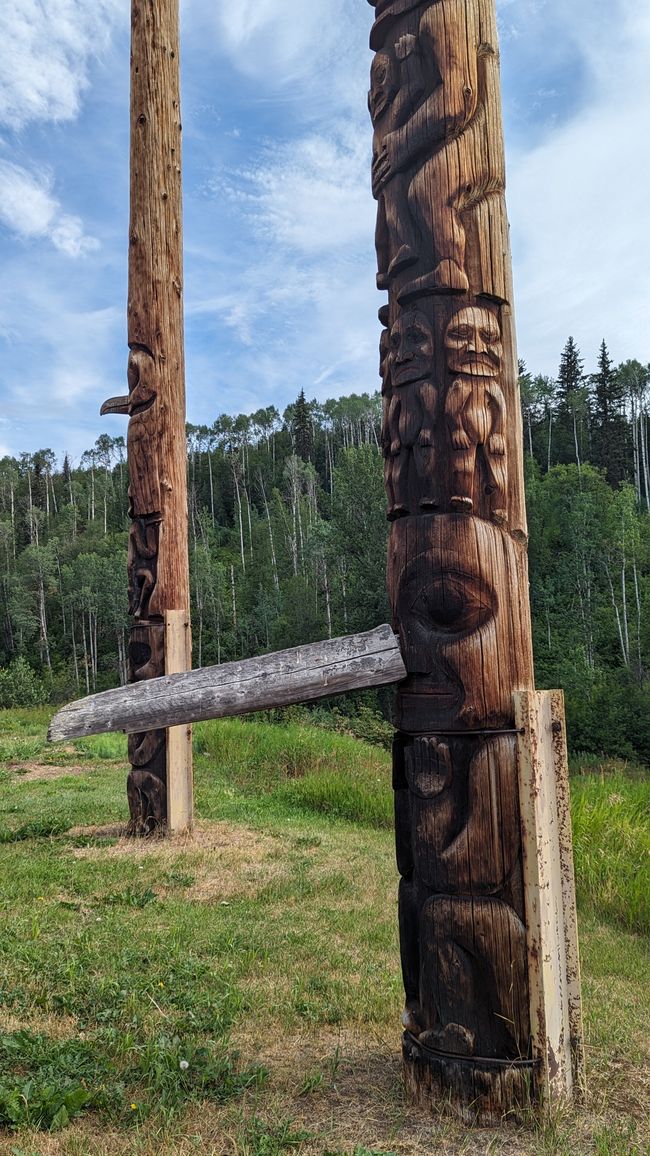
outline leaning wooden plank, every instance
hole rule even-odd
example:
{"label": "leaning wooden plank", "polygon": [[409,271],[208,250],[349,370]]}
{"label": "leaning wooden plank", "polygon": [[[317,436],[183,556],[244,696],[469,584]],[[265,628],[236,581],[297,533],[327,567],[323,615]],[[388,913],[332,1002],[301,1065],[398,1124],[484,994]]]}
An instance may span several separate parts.
{"label": "leaning wooden plank", "polygon": [[357,689],[373,687],[398,681],[406,675],[397,639],[389,625],[384,625],[369,632],[320,642],[250,659],[158,678],[94,695],[67,705],[52,718],[48,734],[49,741],[55,741],[111,731],[140,732],[208,719],[235,715],[308,701]]}

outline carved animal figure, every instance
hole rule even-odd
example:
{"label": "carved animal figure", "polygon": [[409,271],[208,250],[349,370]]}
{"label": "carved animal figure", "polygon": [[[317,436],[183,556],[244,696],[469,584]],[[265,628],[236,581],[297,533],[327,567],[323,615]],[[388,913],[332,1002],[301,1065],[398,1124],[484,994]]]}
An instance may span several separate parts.
{"label": "carved animal figure", "polygon": [[[421,58],[434,67],[428,67],[429,87],[424,100],[412,103],[410,116],[384,135],[373,164],[373,184],[378,193],[386,189],[385,200],[400,196],[395,175],[411,171],[408,205],[423,237],[425,253],[432,241],[433,253],[426,256],[433,266],[399,289],[398,298],[403,303],[425,293],[468,292],[472,279],[474,291],[500,301],[507,300],[505,257],[507,249],[507,224],[503,199],[505,180],[503,152],[495,125],[500,126],[498,60],[496,33],[491,6],[484,0],[469,6],[462,0],[434,0],[424,11],[419,22],[418,41]],[[375,46],[388,32],[392,18],[413,5],[377,5]],[[462,218],[467,212],[477,216],[475,266],[472,272],[466,266],[466,227]],[[389,211],[399,214],[399,206]],[[381,34],[382,21],[387,32]]]}
{"label": "carved animal figure", "polygon": [[130,530],[128,552],[128,577],[129,613],[137,620],[147,620],[151,615],[160,616],[160,611],[155,597],[161,516],[155,515],[152,519],[138,518],[133,520]]}
{"label": "carved animal figure", "polygon": [[489,498],[489,513],[496,522],[505,523],[507,519],[506,401],[498,379],[501,367],[503,350],[498,319],[489,309],[482,307],[467,307],[455,314],[448,325],[445,337],[447,368],[456,376],[446,392],[445,413],[451,445],[452,483],[451,507],[459,512],[474,513],[474,496],[477,455],[480,448],[485,476],[483,491]]}
{"label": "carved animal figure", "polygon": [[[381,154],[385,137],[395,131],[408,119],[414,105],[424,93],[424,81],[416,36],[404,34],[388,51],[377,52],[371,67],[371,86],[368,98],[369,110],[375,131],[373,139],[373,159],[378,159]],[[381,185],[373,181],[373,195],[379,200],[375,240],[378,257],[377,289],[387,289],[393,276],[418,261],[418,243],[407,201],[409,179],[404,173],[394,173],[390,181]]]}

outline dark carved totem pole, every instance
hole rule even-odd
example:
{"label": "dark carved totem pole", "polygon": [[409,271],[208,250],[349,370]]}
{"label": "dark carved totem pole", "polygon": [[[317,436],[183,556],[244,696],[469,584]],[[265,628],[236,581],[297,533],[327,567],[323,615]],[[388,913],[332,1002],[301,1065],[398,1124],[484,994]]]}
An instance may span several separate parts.
{"label": "dark carved totem pole", "polygon": [[369,104],[373,127],[373,193],[379,204],[376,237],[379,289],[388,291],[389,301],[378,314],[383,325],[380,362],[384,403],[383,446],[390,527],[388,590],[408,676],[398,690],[394,760],[401,952],[406,1001],[403,1023],[407,1083],[420,1101],[451,1097],[467,1119],[492,1120],[526,1100],[532,1074],[525,915],[513,692],[533,688],[521,434],[504,173],[495,0],[368,0],[376,9]]}
{"label": "dark carved totem pole", "polygon": [[[189,600],[182,281],[181,155],[178,52],[178,0],[133,0],[131,55],[131,181],[128,307],[128,396],[108,400],[101,413],[128,413],[129,510],[131,521],[128,556],[128,601],[132,623],[129,646],[130,680],[136,682],[185,668],[186,662],[169,662],[170,634],[174,626],[169,612],[183,613],[185,634],[189,633]],[[130,773],[127,785],[132,832],[144,834],[164,826],[168,817],[169,732],[164,728],[128,736]]]}

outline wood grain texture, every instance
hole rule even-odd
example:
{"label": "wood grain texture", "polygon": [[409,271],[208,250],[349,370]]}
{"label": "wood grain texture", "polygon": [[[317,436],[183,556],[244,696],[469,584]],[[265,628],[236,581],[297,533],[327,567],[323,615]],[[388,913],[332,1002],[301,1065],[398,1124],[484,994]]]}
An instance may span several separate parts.
{"label": "wood grain texture", "polygon": [[123,730],[128,732],[182,725],[189,722],[241,714],[320,698],[354,689],[385,685],[403,678],[405,671],[397,640],[388,625],[369,632],[302,646],[264,656],[178,674],[133,686],[102,692],[66,706],[53,717],[48,734],[50,741],[98,733]]}
{"label": "wood grain texture", "polygon": [[[129,265],[127,317],[129,354],[127,370],[128,396],[109,399],[102,408],[102,413],[125,413],[130,417],[127,436],[131,525],[128,558],[129,610],[134,623],[131,650],[138,652],[131,666],[131,678],[139,680],[164,674],[164,615],[171,610],[189,614],[183,315],[181,147],[179,76],[178,0],[131,0],[131,119]],[[185,794],[191,787],[191,763],[187,759],[186,745],[160,736],[128,742],[133,769],[128,789],[132,832],[148,832],[165,824],[168,768],[177,756],[181,761],[174,772],[176,779],[186,775]],[[148,646],[152,656],[144,662],[141,651]],[[146,752],[153,753],[149,763],[143,761]]]}
{"label": "wood grain texture", "polygon": [[522,732],[518,740],[520,800],[522,818],[527,935],[533,1055],[539,1060],[538,1096],[546,1106],[563,1099],[571,1100],[575,1088],[580,1093],[584,1087],[584,1058],[580,990],[580,977],[568,788],[568,764],[566,756],[563,701],[558,691],[516,694],[517,723]]}
{"label": "wood grain texture", "polygon": [[[369,101],[373,132],[372,184],[377,203],[377,287],[388,292],[388,303],[381,308],[380,368],[383,402],[382,444],[389,520],[388,585],[394,622],[408,674],[397,693],[394,768],[397,855],[400,874],[400,940],[406,1001],[403,1027],[420,1050],[406,1047],[407,1084],[422,1102],[449,1093],[458,1113],[489,1122],[518,1103],[532,1079],[525,920],[513,692],[533,688],[521,424],[514,330],[494,0],[369,0],[375,9]],[[503,1075],[516,1063],[517,1077]]]}
{"label": "wood grain texture", "polygon": [[[192,728],[189,722],[183,725],[169,728],[167,732],[167,828],[170,833],[178,833],[192,829],[194,820],[192,745]],[[191,670],[191,635],[189,613],[182,611],[167,611],[164,616],[165,636],[165,676]]]}

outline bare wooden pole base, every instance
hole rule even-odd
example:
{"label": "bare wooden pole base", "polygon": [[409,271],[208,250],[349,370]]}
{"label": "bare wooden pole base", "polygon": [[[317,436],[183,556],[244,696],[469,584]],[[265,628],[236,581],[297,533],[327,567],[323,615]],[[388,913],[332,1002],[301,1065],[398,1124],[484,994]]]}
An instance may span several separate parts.
{"label": "bare wooden pole base", "polygon": [[515,1122],[530,1112],[534,1082],[534,1065],[532,1061],[513,1062],[437,1054],[423,1047],[416,1038],[405,1032],[403,1044],[403,1070],[406,1094],[410,1102],[426,1111],[448,1115],[470,1126],[492,1127],[500,1125],[507,1119]]}

